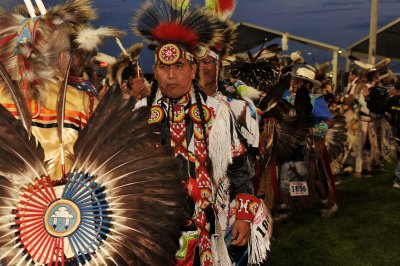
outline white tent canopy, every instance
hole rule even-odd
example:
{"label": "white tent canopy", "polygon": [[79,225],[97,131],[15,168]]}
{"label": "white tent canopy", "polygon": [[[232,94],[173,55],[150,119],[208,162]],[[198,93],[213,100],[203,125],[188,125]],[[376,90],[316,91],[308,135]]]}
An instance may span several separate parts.
{"label": "white tent canopy", "polygon": [[[381,28],[377,32],[376,55],[378,57],[386,57],[390,58],[394,60],[400,60],[400,17],[392,22]],[[360,40],[355,43],[351,45],[347,48],[347,55],[352,55],[361,58],[368,58],[369,40],[369,35]],[[348,62],[347,66],[350,64]]]}

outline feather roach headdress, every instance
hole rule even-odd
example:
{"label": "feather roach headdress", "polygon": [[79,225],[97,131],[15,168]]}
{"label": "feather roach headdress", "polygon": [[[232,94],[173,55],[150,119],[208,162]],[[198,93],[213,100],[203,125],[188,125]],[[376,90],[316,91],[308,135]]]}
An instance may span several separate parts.
{"label": "feather roach headdress", "polygon": [[121,53],[115,63],[111,64],[108,70],[108,74],[110,79],[110,84],[117,82],[120,84],[122,83],[121,77],[123,70],[127,67],[133,67],[138,62],[139,56],[143,48],[144,44],[142,43],[137,43],[126,49],[127,55],[123,52]]}
{"label": "feather roach headdress", "polygon": [[52,182],[47,173],[43,150],[32,136],[29,140],[27,130],[0,104],[0,190],[1,213],[0,226],[0,264],[5,265],[47,265],[72,263],[78,265],[88,264],[103,265],[171,265],[179,244],[180,225],[183,221],[186,193],[182,185],[180,162],[174,158],[173,150],[168,146],[159,147],[162,129],[158,123],[148,125],[149,109],[143,108],[133,111],[135,100],[121,101],[120,89],[110,88],[107,95],[98,107],[85,128],[80,134],[74,147],[75,161],[66,181]]}
{"label": "feather roach headdress", "polygon": [[199,47],[196,55],[199,59],[208,55],[218,60],[222,60],[230,54],[233,48],[234,43],[237,37],[236,31],[236,27],[233,22],[228,19],[224,20],[220,20],[216,17],[216,23],[220,32],[222,33],[220,40],[216,42],[213,46],[207,47]]}
{"label": "feather roach headdress", "polygon": [[133,29],[134,33],[146,39],[151,42],[155,42],[160,45],[157,50],[156,59],[165,64],[174,64],[181,58],[185,58],[193,62],[193,54],[198,46],[208,47],[213,45],[219,41],[221,37],[221,33],[217,26],[216,20],[211,17],[202,9],[196,9],[190,10],[183,6],[180,1],[152,0],[144,5],[135,15],[133,19]]}

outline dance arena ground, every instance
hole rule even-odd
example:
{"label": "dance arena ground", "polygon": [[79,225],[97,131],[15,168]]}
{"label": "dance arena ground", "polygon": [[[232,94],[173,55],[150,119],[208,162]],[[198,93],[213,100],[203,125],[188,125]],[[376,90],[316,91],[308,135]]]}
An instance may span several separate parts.
{"label": "dance arena ground", "polygon": [[386,265],[400,265],[400,190],[392,188],[394,164],[386,165],[388,172],[374,173],[372,177],[357,179],[350,177],[338,177],[337,181],[341,183],[337,186],[339,211],[332,219],[320,219],[319,208],[295,212],[289,220],[275,224],[271,249],[266,265],[288,265],[292,266],[309,265],[347,265],[351,266]]}

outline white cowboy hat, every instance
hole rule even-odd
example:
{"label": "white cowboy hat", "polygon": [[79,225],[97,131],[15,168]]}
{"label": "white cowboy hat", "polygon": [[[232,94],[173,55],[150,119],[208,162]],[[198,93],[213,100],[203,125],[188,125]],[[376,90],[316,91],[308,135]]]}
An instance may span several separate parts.
{"label": "white cowboy hat", "polygon": [[294,78],[299,78],[308,81],[312,83],[314,88],[318,88],[322,85],[320,81],[316,80],[315,79],[315,72],[308,68],[303,67],[296,69],[296,75],[295,73]]}

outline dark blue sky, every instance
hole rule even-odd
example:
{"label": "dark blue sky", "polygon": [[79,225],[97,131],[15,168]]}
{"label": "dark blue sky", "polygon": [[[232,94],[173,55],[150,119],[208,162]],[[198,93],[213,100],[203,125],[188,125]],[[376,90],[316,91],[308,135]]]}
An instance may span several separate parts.
{"label": "dark blue sky", "polygon": [[[238,5],[232,18],[234,22],[245,21],[265,27],[315,40],[321,42],[345,48],[369,34],[370,6],[371,0],[251,0],[238,0]],[[97,0],[92,1],[99,12],[99,19],[95,22],[95,26],[114,26],[129,32],[126,38],[122,39],[123,44],[127,47],[140,40],[135,37],[131,32],[129,25],[130,20],[135,10],[143,4],[146,0]],[[379,0],[379,9],[378,28],[400,17],[400,0]],[[331,53],[323,52],[289,41],[289,52],[300,48],[306,60],[311,62],[310,53],[319,61],[331,60]],[[120,52],[114,42],[108,41],[101,47],[102,51],[116,56]],[[149,70],[153,60],[150,52],[144,51],[140,61],[145,70]],[[4,7],[9,8],[19,3],[23,3],[23,0],[0,0],[0,5]],[[43,0],[46,5],[57,4],[63,0]],[[193,6],[204,5],[204,0],[191,0]],[[280,39],[270,43],[280,42]]]}

